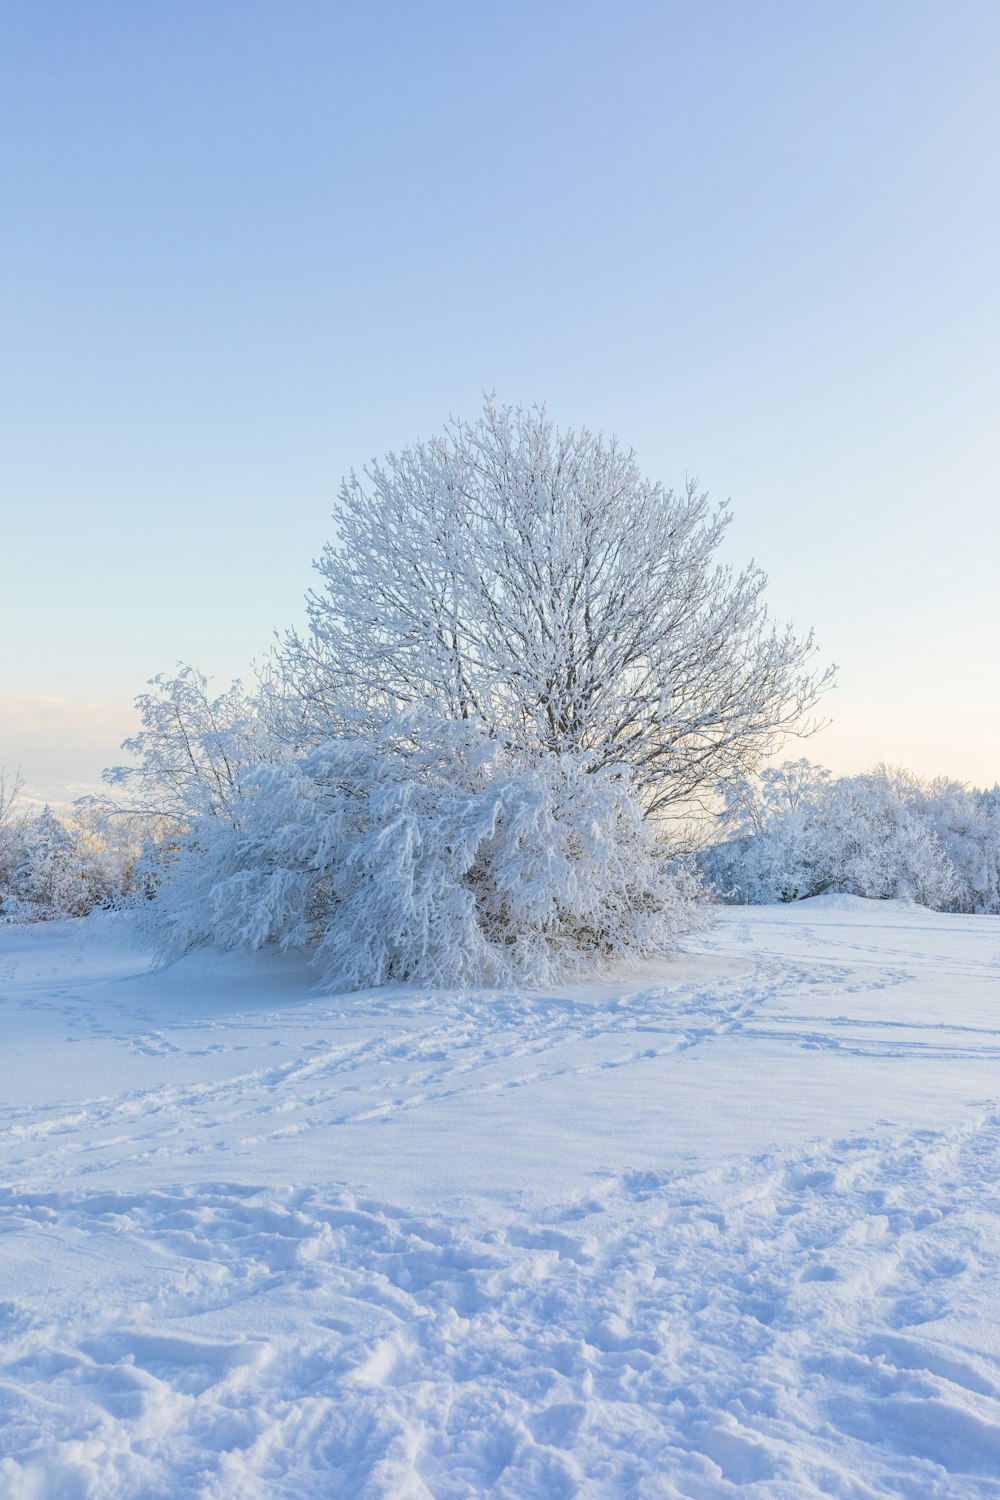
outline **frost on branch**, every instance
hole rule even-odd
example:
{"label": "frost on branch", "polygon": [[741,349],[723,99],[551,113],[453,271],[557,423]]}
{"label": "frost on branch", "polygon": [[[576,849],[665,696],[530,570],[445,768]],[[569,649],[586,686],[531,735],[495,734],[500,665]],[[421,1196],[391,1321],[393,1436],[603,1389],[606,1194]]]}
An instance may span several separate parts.
{"label": "frost on branch", "polygon": [[699,921],[694,878],[673,866],[620,769],[589,770],[579,753],[515,756],[472,727],[407,715],[390,720],[376,736],[326,742],[292,765],[262,766],[242,778],[235,826],[207,815],[195,821],[154,904],[152,934],[166,960],[203,941],[232,946],[317,944],[317,962],[329,989],[349,989],[405,980],[438,984],[540,982],[669,948]]}
{"label": "frost on branch", "polygon": [[[103,772],[104,782],[125,790],[129,812],[185,824],[192,816],[225,814],[236,794],[236,784],[241,770],[269,757],[274,748],[261,717],[262,697],[246,693],[238,679],[226,691],[212,697],[207,676],[191,665],[178,664],[176,675],[159,674],[148,682],[152,691],[137,696],[136,705],[143,728],[121,746],[135,758],[135,763],[115,766]],[[106,812],[115,810],[116,804],[105,798],[101,804]]]}
{"label": "frost on branch", "polygon": [[645,811],[673,810],[756,765],[786,732],[808,728],[808,715],[831,677],[811,673],[812,640],[772,626],[763,602],[765,576],[752,564],[739,573],[715,560],[729,521],[725,507],[712,508],[693,482],[677,494],[641,477],[630,453],[590,433],[558,432],[543,413],[488,405],[476,424],[453,422],[441,436],[392,456],[344,483],[335,517],[338,539],[316,563],[323,585],[308,598],[311,632],[285,641],[288,735],[315,744],[340,733],[356,717],[383,723],[408,703],[425,707],[442,719],[476,723],[497,742],[538,752],[585,755],[593,768],[628,765]]}

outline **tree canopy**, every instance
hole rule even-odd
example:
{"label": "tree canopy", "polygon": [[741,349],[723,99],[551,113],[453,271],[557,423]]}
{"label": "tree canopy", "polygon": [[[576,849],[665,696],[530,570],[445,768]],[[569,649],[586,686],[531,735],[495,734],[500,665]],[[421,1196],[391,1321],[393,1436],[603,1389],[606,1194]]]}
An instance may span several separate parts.
{"label": "tree canopy", "polygon": [[558,431],[542,410],[501,407],[489,400],[476,423],[452,421],[439,436],[375,463],[344,481],[334,518],[338,535],[316,563],[322,584],[308,595],[309,632],[287,637],[282,659],[301,738],[313,743],[356,727],[359,719],[384,722],[409,704],[481,725],[491,739],[532,752],[583,752],[595,770],[614,764],[628,766],[647,813],[695,800],[725,778],[751,771],[788,731],[808,729],[809,716],[832,674],[812,671],[813,639],[773,625],[764,604],[765,575],[753,562],[738,572],[718,560],[729,518],[726,504],[712,507],[693,481],[678,493],[642,477],[631,453],[590,431]]}

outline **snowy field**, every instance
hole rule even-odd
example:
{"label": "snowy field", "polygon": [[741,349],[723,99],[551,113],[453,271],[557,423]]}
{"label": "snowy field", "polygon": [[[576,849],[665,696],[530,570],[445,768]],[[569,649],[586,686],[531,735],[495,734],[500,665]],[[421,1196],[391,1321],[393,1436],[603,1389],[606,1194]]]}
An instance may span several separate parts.
{"label": "snowy field", "polygon": [[685,955],[612,981],[532,994],[389,991],[321,998],[301,957],[191,957],[160,974],[124,942],[118,918],[0,929],[3,1162],[0,1193],[0,1497],[387,1498],[558,1497],[887,1496],[1000,1497],[1000,917],[949,917],[898,904],[829,896],[788,908],[730,909]]}

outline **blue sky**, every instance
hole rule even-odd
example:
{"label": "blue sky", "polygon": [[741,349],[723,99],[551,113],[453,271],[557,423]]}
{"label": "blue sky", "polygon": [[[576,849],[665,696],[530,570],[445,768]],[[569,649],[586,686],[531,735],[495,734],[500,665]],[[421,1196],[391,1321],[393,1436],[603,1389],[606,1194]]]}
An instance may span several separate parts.
{"label": "blue sky", "polygon": [[1000,777],[997,634],[1000,191],[1000,7],[987,3],[707,0],[682,4],[470,4],[52,3],[0,9],[0,238],[2,590],[0,594],[0,763],[21,764],[35,794],[60,798],[88,786],[133,724],[130,701],[151,674],[190,659],[224,682],[267,649],[273,631],[297,621],[342,472],[478,409],[484,388],[511,402],[545,401],[558,423],[617,431],[649,474],[678,485],[691,473],[734,506],[730,556],[766,567],[774,613],[816,630],[823,657],[841,665],[829,730],[793,750],[847,771],[884,759],[984,783]]}

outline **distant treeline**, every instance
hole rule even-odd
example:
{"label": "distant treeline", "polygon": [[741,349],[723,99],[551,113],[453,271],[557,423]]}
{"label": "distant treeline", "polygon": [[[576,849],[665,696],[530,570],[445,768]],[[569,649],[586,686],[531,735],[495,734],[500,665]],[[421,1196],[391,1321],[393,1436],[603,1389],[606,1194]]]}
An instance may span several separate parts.
{"label": "distant treeline", "polygon": [[923,780],[899,768],[880,766],[866,774],[839,778],[805,759],[772,768],[724,789],[721,823],[728,836],[698,859],[706,881],[723,900],[736,903],[788,902],[828,892],[845,892],[876,899],[903,898],[946,912],[1000,913],[1000,786],[981,791],[947,779]]}
{"label": "distant treeline", "polygon": [[113,908],[130,902],[137,889],[139,859],[145,842],[160,831],[151,820],[108,816],[107,810],[83,806],[58,814],[47,806],[39,810],[20,801],[21,779],[0,773],[0,920],[26,922],[84,916],[96,908]]}

